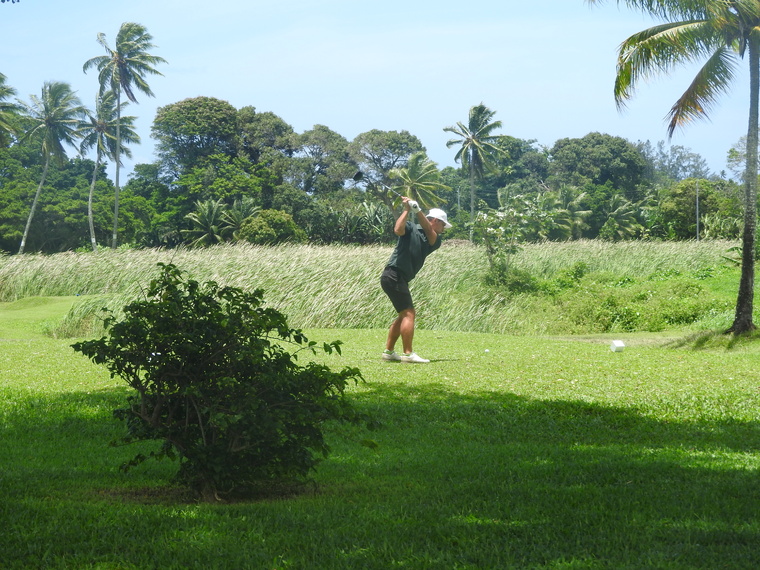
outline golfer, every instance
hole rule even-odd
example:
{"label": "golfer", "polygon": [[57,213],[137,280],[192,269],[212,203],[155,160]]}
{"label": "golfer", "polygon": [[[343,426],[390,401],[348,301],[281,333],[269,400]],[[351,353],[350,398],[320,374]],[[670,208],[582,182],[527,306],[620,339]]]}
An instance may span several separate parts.
{"label": "golfer", "polygon": [[[415,354],[412,347],[416,314],[408,284],[421,269],[427,256],[441,246],[441,234],[448,228],[452,227],[447,220],[447,215],[443,210],[435,208],[430,210],[427,217],[417,205],[407,197],[402,197],[404,209],[394,224],[394,232],[398,237],[396,246],[381,276],[381,286],[391,301],[398,315],[390,326],[385,349],[382,355],[383,360],[417,363],[426,363],[430,361]],[[402,341],[403,353],[399,354],[394,351],[399,336]],[[407,220],[409,211],[414,211],[416,223]]]}

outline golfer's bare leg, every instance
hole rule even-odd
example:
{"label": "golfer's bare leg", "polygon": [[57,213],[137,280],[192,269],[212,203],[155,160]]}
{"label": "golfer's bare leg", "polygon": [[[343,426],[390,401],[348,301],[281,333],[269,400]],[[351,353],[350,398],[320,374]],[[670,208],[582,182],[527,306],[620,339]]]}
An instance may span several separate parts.
{"label": "golfer's bare leg", "polygon": [[394,350],[396,343],[401,334],[401,316],[399,315],[392,323],[390,327],[386,343],[386,349],[390,351]]}
{"label": "golfer's bare leg", "polygon": [[390,327],[386,347],[387,350],[393,350],[399,337],[401,337],[403,349],[404,353],[411,353],[414,333],[415,319],[416,311],[412,308],[400,312]]}

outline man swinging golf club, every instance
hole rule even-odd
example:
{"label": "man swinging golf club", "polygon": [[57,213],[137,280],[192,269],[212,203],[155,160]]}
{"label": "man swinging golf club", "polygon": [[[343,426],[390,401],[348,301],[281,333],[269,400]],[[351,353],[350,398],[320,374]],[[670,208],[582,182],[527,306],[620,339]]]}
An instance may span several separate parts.
{"label": "man swinging golf club", "polygon": [[[447,222],[447,215],[442,209],[432,208],[426,216],[415,201],[402,196],[403,211],[396,220],[393,231],[398,237],[396,246],[381,276],[381,286],[391,301],[398,315],[390,326],[385,349],[382,355],[384,360],[426,364],[429,360],[421,358],[412,349],[416,313],[408,285],[422,267],[427,256],[441,246],[441,233],[452,226]],[[400,354],[395,352],[395,346],[400,336],[404,352]],[[408,220],[409,211],[413,212],[416,223]]]}

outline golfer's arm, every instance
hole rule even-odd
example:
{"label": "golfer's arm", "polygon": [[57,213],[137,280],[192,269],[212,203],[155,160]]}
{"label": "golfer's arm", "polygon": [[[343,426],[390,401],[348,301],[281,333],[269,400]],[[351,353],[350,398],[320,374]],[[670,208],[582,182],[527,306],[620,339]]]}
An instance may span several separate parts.
{"label": "golfer's arm", "polygon": [[405,235],[407,216],[408,218],[408,210],[404,209],[397,219],[394,226],[394,234],[399,237]]}
{"label": "golfer's arm", "polygon": [[430,245],[434,245],[437,241],[438,235],[432,227],[430,222],[422,211],[417,213],[417,217],[418,221],[422,227]]}

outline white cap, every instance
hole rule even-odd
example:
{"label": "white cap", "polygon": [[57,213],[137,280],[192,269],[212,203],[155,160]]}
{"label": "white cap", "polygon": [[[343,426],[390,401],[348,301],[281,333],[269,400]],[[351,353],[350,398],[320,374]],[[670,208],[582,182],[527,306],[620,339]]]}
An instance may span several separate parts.
{"label": "white cap", "polygon": [[432,217],[433,218],[440,220],[444,222],[444,227],[448,229],[453,226],[447,221],[447,216],[446,212],[441,209],[434,208],[429,211],[427,215],[428,218]]}

